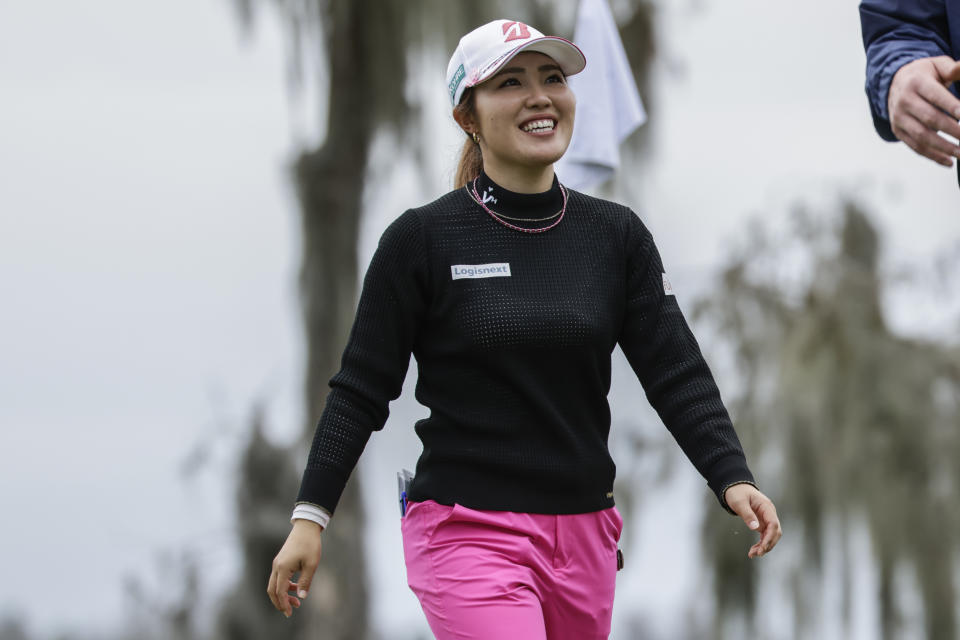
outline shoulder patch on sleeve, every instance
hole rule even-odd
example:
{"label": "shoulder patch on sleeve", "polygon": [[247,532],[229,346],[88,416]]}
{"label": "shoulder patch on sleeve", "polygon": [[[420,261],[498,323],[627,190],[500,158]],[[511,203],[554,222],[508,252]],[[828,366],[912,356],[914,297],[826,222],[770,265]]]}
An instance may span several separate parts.
{"label": "shoulder patch on sleeve", "polygon": [[663,272],[662,277],[663,286],[665,295],[674,295],[674,291],[670,282],[665,272],[664,274]]}

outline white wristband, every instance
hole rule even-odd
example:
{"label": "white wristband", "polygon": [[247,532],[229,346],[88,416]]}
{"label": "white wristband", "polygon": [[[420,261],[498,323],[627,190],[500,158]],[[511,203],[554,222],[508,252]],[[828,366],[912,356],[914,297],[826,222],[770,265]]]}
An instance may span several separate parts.
{"label": "white wristband", "polygon": [[299,503],[295,505],[291,518],[291,523],[296,519],[305,519],[317,523],[322,529],[326,528],[331,518],[331,514],[325,509],[316,505],[305,503]]}

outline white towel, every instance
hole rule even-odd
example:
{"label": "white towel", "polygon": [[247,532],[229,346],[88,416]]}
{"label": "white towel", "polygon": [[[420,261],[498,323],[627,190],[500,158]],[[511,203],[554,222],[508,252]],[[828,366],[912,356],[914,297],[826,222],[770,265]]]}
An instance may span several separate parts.
{"label": "white towel", "polygon": [[646,121],[646,114],[614,19],[606,0],[581,0],[573,40],[584,52],[587,62],[583,72],[570,77],[570,85],[577,98],[577,108],[572,139],[567,152],[555,165],[557,176],[562,183],[576,190],[583,190],[600,184],[612,177],[619,164],[619,146],[634,130]]}

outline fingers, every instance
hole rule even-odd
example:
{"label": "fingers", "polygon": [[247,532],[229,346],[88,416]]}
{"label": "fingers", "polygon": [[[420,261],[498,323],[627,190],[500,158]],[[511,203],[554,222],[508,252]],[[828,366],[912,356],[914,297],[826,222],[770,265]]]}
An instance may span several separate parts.
{"label": "fingers", "polygon": [[[752,530],[757,530],[760,526],[759,518],[751,506],[749,499],[739,494],[734,498],[732,488],[727,490],[727,501],[728,505],[747,525]],[[760,493],[755,488],[751,487],[751,490]]]}
{"label": "fingers", "polygon": [[749,558],[761,557],[773,549],[782,536],[782,531],[775,507],[767,497],[758,491],[755,496],[756,503],[754,506],[762,525],[760,530],[762,538],[752,546],[748,553]]}
{"label": "fingers", "polygon": [[768,523],[760,542],[763,552],[766,553],[772,550],[782,536],[782,533],[779,521],[775,519],[774,521]]}
{"label": "fingers", "polygon": [[282,582],[278,577],[278,583],[284,586],[278,587],[278,599],[283,606],[282,610],[286,617],[290,617],[292,614],[292,609],[288,593],[290,589],[289,585],[293,574],[293,569],[280,574],[283,576]]}
{"label": "fingers", "polygon": [[297,583],[292,581],[288,581],[287,594],[287,598],[289,603],[294,607],[298,608],[301,604],[301,600],[293,595],[289,595],[289,591],[296,591],[297,587]]}
{"label": "fingers", "polygon": [[[301,600],[305,598],[318,565],[321,553],[320,527],[316,523],[297,519],[293,526],[287,540],[273,561],[271,574],[267,587],[268,595],[275,608],[290,618],[293,608],[301,606]],[[300,572],[299,583],[293,581],[293,574]],[[297,595],[291,595],[290,591],[295,591]]]}
{"label": "fingers", "polygon": [[[291,588],[291,580],[294,570],[285,566],[275,559],[273,568],[268,586],[268,594],[275,607],[288,617],[292,614],[292,607],[291,598],[288,594]],[[296,606],[300,606],[298,602]]]}
{"label": "fingers", "polygon": [[290,592],[298,592],[298,584],[291,580],[286,580],[287,586],[286,590],[282,590],[276,586],[278,582],[277,575],[274,571],[268,583],[268,594],[275,607],[289,617],[292,612],[291,607],[298,608],[301,606],[301,599],[306,597],[306,590],[299,590],[300,598],[290,594]]}
{"label": "fingers", "polygon": [[278,610],[282,609],[276,597],[276,590],[278,573],[275,565],[273,566],[268,582],[267,593],[272,603]]}
{"label": "fingers", "polygon": [[955,137],[960,137],[960,126],[957,122],[960,118],[960,101],[942,85],[934,82],[928,82],[920,85],[917,92],[922,100],[912,110],[912,114],[917,117],[932,129],[943,131]]}
{"label": "fingers", "polygon": [[761,557],[773,549],[782,535],[779,519],[772,501],[754,486],[749,484],[740,484],[730,487],[724,494],[729,507],[744,521],[751,530],[757,531],[760,535],[760,540],[753,545],[748,551],[748,558]]}
{"label": "fingers", "polygon": [[761,557],[772,550],[782,535],[780,530],[779,523],[771,523],[766,526],[761,540],[754,544],[748,552],[748,558],[757,558]]}
{"label": "fingers", "polygon": [[941,80],[947,87],[948,85],[960,81],[960,61],[956,61],[947,56],[939,56],[931,59]]}
{"label": "fingers", "polygon": [[292,588],[296,590],[299,597],[302,599],[307,597],[313,577],[318,565],[315,563],[306,562],[303,566],[300,574],[298,583],[292,583]]}
{"label": "fingers", "polygon": [[953,156],[960,153],[960,148],[944,139],[915,118],[911,116],[901,116],[897,127],[893,130],[897,137],[917,153],[947,167],[953,167]]}
{"label": "fingers", "polygon": [[278,610],[284,613],[287,618],[292,614],[292,608],[299,608],[302,604],[301,599],[306,597],[306,590],[299,590],[300,598],[289,593],[298,591],[298,584],[291,580],[287,580],[287,588],[285,591],[277,587],[278,580],[276,572],[273,572],[268,583],[268,593],[271,601]]}
{"label": "fingers", "polygon": [[762,510],[763,514],[764,526],[762,535],[759,544],[761,551],[761,555],[770,552],[778,542],[782,536],[781,526],[774,505],[770,501]]}

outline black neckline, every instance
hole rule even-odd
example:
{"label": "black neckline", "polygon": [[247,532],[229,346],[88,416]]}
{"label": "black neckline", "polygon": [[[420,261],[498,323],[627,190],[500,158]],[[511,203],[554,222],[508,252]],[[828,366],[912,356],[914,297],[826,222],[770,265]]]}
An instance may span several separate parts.
{"label": "black neckline", "polygon": [[[488,208],[496,214],[529,220],[547,217],[559,213],[563,205],[563,197],[557,176],[554,174],[552,185],[547,191],[536,193],[520,193],[508,190],[493,181],[482,169],[476,181],[476,192],[482,199],[486,198],[485,203]],[[470,182],[467,187],[472,191],[474,185]]]}

